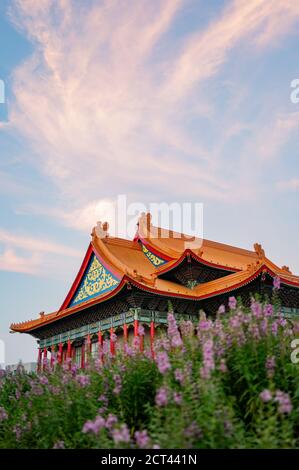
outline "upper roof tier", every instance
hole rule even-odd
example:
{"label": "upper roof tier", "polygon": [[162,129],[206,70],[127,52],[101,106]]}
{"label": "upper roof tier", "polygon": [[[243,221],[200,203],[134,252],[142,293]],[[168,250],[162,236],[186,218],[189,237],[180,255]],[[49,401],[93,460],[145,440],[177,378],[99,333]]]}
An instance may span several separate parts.
{"label": "upper roof tier", "polygon": [[[281,282],[289,285],[299,287],[299,277],[292,274],[286,266],[280,268],[266,257],[261,245],[255,243],[254,250],[247,250],[216,242],[189,236],[179,233],[155,227],[151,224],[151,215],[142,213],[138,221],[136,234],[133,241],[109,236],[107,223],[99,223],[92,231],[92,239],[80,269],[68,294],[59,310],[50,314],[43,314],[37,319],[11,325],[11,331],[27,332],[84,309],[96,303],[103,302],[115,295],[129,282],[147,291],[163,295],[199,300],[225,292],[229,292],[249,282],[263,271],[267,271],[272,276],[280,276]],[[204,283],[200,283],[196,287],[190,288],[159,276],[179,266],[186,259],[191,258],[197,263],[213,268],[227,271],[227,275]]]}

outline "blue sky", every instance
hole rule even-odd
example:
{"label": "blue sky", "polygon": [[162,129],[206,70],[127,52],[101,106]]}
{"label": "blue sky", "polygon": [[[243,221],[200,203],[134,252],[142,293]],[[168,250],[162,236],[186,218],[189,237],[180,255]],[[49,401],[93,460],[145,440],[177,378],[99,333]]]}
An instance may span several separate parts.
{"label": "blue sky", "polygon": [[293,272],[299,274],[299,252],[297,246],[299,226],[298,196],[299,192],[299,105],[291,102],[291,81],[299,77],[298,33],[299,29],[299,2],[280,0],[225,1],[181,0],[82,1],[76,0],[2,0],[0,6],[0,79],[6,83],[6,105],[0,105],[0,338],[6,343],[6,363],[36,358],[35,341],[27,335],[8,334],[9,323],[35,318],[41,310],[52,311],[60,306],[84,255],[92,225],[107,216],[107,204],[114,202],[118,194],[126,194],[130,202],[202,202],[204,206],[204,237],[250,249],[256,241],[262,243],[268,257],[280,265],[288,265]]}

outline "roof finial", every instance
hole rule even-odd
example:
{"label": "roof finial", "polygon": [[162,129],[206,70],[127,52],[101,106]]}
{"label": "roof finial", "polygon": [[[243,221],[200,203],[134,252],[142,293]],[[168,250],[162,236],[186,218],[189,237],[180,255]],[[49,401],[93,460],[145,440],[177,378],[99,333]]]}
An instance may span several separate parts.
{"label": "roof finial", "polygon": [[289,267],[285,265],[281,267],[281,269],[289,274],[293,274],[292,273]]}
{"label": "roof finial", "polygon": [[265,258],[265,253],[264,249],[263,249],[261,244],[257,243],[254,244],[254,249],[259,259],[261,259]]}
{"label": "roof finial", "polygon": [[109,236],[108,232],[109,226],[108,222],[104,222],[98,221],[96,227],[94,227],[91,234],[93,237],[96,236],[99,238],[105,238]]}

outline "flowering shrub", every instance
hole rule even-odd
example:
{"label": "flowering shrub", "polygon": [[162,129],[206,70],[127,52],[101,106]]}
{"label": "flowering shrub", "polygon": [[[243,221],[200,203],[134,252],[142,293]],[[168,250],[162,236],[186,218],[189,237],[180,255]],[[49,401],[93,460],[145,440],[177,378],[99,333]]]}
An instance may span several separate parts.
{"label": "flowering shrub", "polygon": [[[298,324],[284,319],[280,314],[278,305],[264,304],[253,298],[250,308],[243,308],[235,298],[230,297],[228,311],[222,306],[213,318],[207,319],[203,313],[196,325],[189,321],[178,324],[173,314],[169,312],[167,333],[156,339],[154,357],[144,345],[144,352],[140,351],[139,338],[131,345],[125,345],[123,352],[116,347],[116,355],[112,357],[107,346],[104,351],[104,362],[88,360],[85,369],[81,370],[71,364],[57,365],[52,372],[49,365],[40,375],[23,373],[21,369],[14,375],[0,371],[0,448],[203,448],[274,448],[299,447],[299,368],[290,361],[290,344],[299,332]],[[139,336],[144,336],[144,329],[139,327]],[[280,287],[276,279],[275,290]]]}

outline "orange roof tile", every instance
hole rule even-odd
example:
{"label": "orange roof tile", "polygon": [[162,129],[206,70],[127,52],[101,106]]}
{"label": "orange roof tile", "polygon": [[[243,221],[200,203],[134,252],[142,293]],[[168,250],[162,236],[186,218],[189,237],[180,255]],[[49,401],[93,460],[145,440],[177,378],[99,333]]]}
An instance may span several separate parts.
{"label": "orange roof tile", "polygon": [[[162,295],[174,296],[198,300],[234,290],[239,286],[250,282],[264,270],[274,276],[278,275],[283,283],[299,287],[299,277],[292,274],[287,267],[280,268],[268,259],[260,245],[256,244],[253,251],[246,250],[207,240],[193,239],[184,235],[162,229],[157,238],[150,235],[156,230],[151,226],[149,217],[143,214],[139,220],[137,237],[132,241],[111,237],[106,234],[103,239],[94,228],[92,235],[92,241],[88,249],[80,270],[69,293],[60,310],[26,322],[11,325],[11,331],[28,332],[84,309],[96,303],[102,302],[114,296],[130,282],[142,289]],[[112,290],[74,306],[69,307],[70,299],[78,287],[92,253],[95,253],[98,257],[119,279],[119,284]],[[198,285],[192,289],[168,280],[159,278],[159,274],[173,268],[189,255],[201,262],[221,268],[226,268],[234,272],[218,279]],[[156,268],[143,253],[139,240],[156,253],[166,257],[169,261],[160,267]]]}

